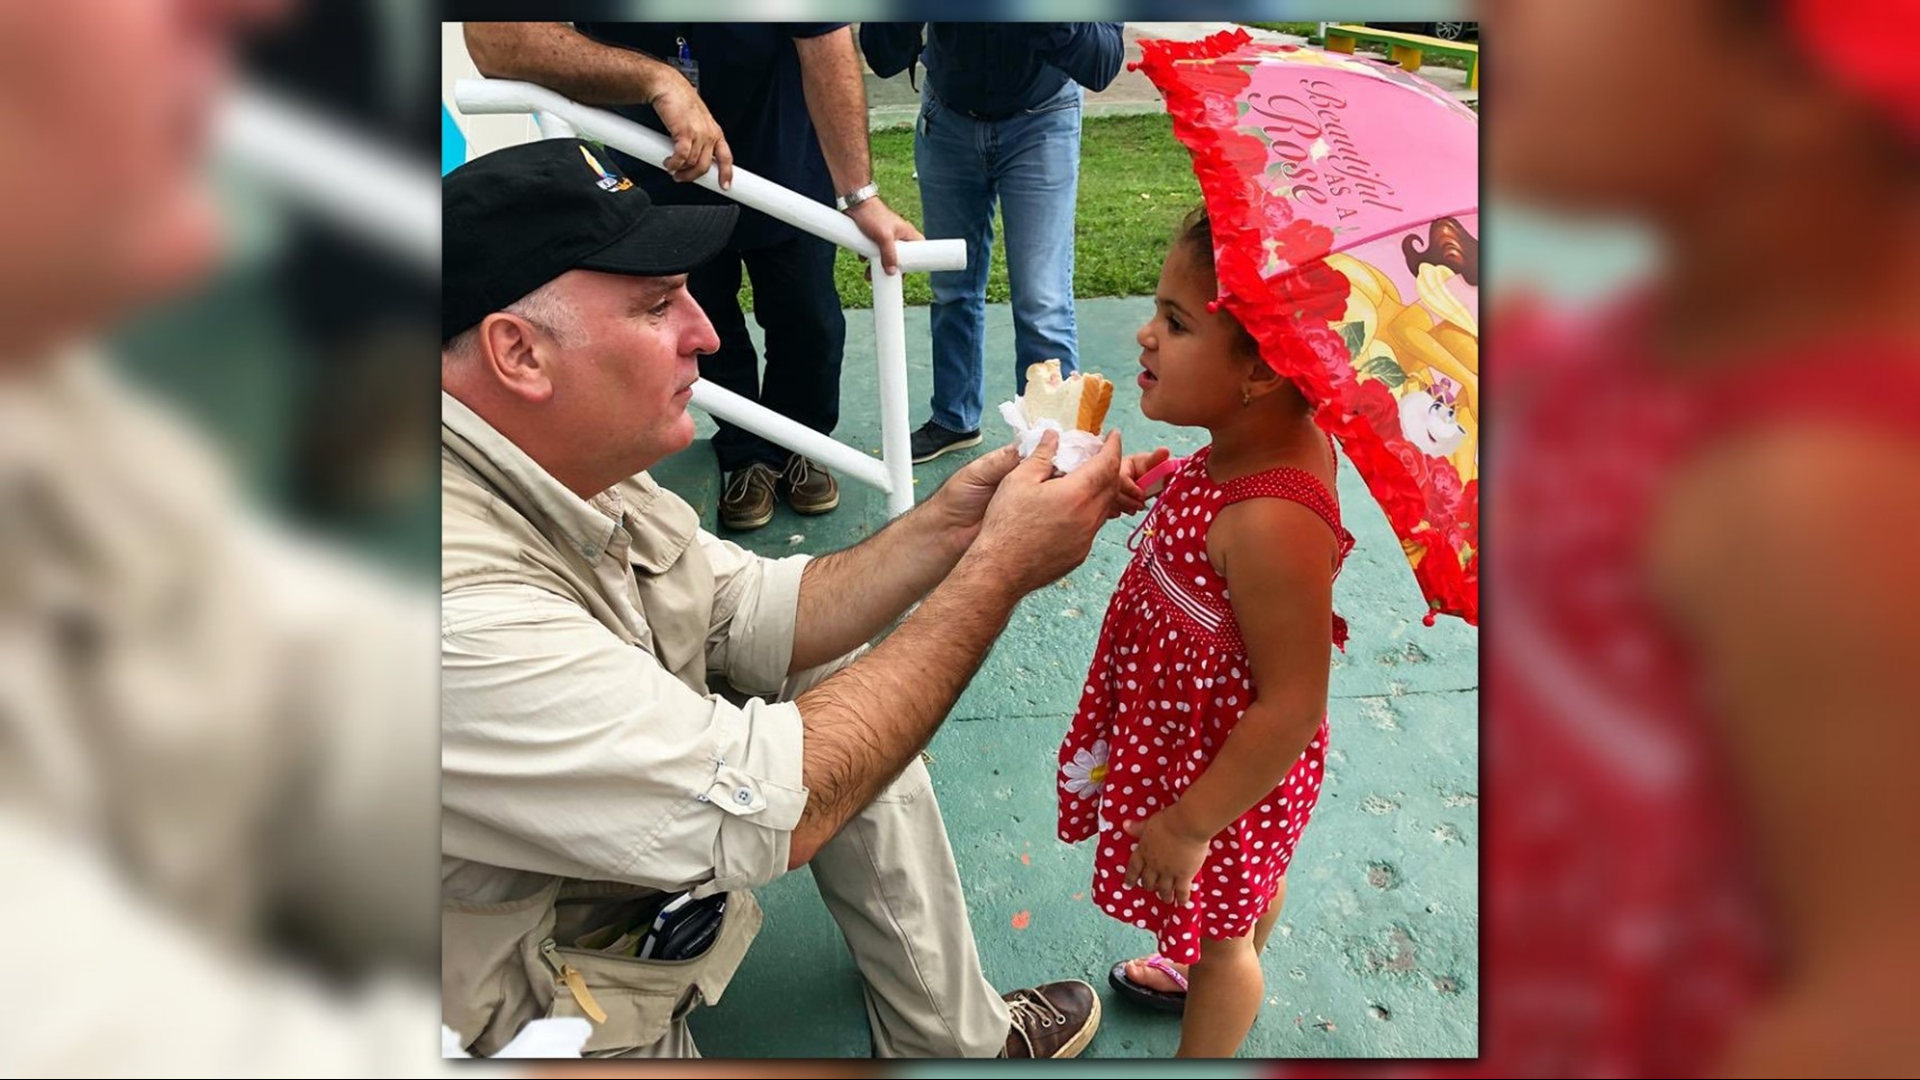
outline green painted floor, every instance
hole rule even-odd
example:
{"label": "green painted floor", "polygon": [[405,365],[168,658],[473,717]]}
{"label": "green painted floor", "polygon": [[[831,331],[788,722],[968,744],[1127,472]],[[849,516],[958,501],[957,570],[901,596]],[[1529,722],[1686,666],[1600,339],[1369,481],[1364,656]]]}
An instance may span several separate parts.
{"label": "green painted floor", "polygon": [[[1333,674],[1333,748],[1325,797],[1297,855],[1283,927],[1266,956],[1270,1000],[1245,1049],[1249,1056],[1472,1055],[1477,1011],[1477,632],[1450,620],[1425,629],[1415,585],[1383,518],[1354,475],[1341,482],[1346,519],[1360,542],[1335,591],[1354,636]],[[1145,933],[1109,920],[1085,900],[1091,854],[1053,840],[1051,762],[1076,696],[1110,590],[1124,564],[1128,521],[1111,524],[1084,568],[1028,600],[932,747],[934,777],[969,894],[971,915],[990,979],[1004,989],[1073,975],[1104,989],[1111,962],[1149,947]],[[250,286],[225,288],[145,324],[118,342],[135,374],[186,406],[244,465],[255,488],[274,489],[282,461],[276,430],[289,414],[296,383],[283,368],[284,336]],[[720,1006],[697,1013],[694,1025],[706,1053],[718,1056],[865,1056],[870,1047],[857,975],[808,877],[802,873],[764,891],[770,920]],[[1111,421],[1135,448],[1165,443],[1183,454],[1199,446],[1198,433],[1166,429],[1137,417],[1133,333],[1150,304],[1138,298],[1078,301],[1083,362],[1116,378],[1117,399]],[[884,499],[862,487],[847,486],[838,512],[819,519],[781,515],[744,542],[768,552],[832,550],[862,537],[884,522]],[[870,312],[850,311],[841,437],[870,450],[879,447]],[[1107,1057],[1166,1056],[1177,1042],[1177,1022],[1126,1007],[1108,997],[1104,1024],[1089,1053]],[[711,516],[719,485],[703,443],[654,472]],[[990,404],[1012,392],[1010,311],[989,306]],[[929,390],[927,309],[907,309],[914,420],[924,419]],[[391,552],[405,565],[434,565],[438,501],[427,487],[424,563],[410,539]],[[922,468],[922,490],[931,490],[959,464],[950,458]],[[944,1077],[962,1066],[931,1062],[894,1073]],[[1215,1075],[1248,1075],[1246,1066],[1223,1064]],[[245,387],[245,409],[232,409],[234,385]]]}
{"label": "green painted floor", "polygon": [[[1336,601],[1353,634],[1332,675],[1332,746],[1321,804],[1295,858],[1283,920],[1266,953],[1267,1002],[1243,1052],[1248,1057],[1473,1057],[1477,1047],[1478,632],[1451,619],[1424,628],[1418,589],[1383,516],[1349,468],[1340,479],[1346,521],[1359,543],[1336,587]],[[1104,977],[1112,961],[1150,949],[1146,933],[1107,918],[1087,900],[1091,848],[1064,846],[1053,837],[1053,756],[1076,702],[1106,602],[1127,558],[1125,540],[1135,518],[1109,524],[1081,569],[1024,601],[997,647],[931,746],[931,769],[968,894],[969,911],[989,978],[1003,990],[1064,977],[1086,978],[1105,996],[1105,1022],[1087,1054],[1102,1057],[1167,1057],[1177,1045],[1178,1021],[1114,1001]],[[870,1045],[858,975],[808,876],[795,873],[762,892],[768,923],[720,1005],[697,1013],[693,1027],[705,1055],[758,1057],[868,1056]],[[1169,428],[1138,416],[1134,334],[1151,301],[1130,298],[1078,302],[1082,366],[1112,376],[1118,387],[1110,421],[1134,450],[1163,444],[1182,454],[1201,446],[1205,433]],[[809,520],[782,509],[768,527],[736,539],[764,553],[829,552],[861,539],[885,522],[883,497],[848,483],[837,512]],[[840,439],[870,451],[879,447],[871,313],[849,311]],[[719,486],[702,417],[702,441],[653,472],[702,511],[711,529]],[[1010,309],[989,306],[989,445],[1006,433],[993,406],[1012,392]],[[908,308],[907,331],[914,423],[925,418],[931,383],[926,308]],[[918,470],[923,497],[962,462],[952,455]],[[953,1066],[927,1065],[904,1075],[942,1075]]]}

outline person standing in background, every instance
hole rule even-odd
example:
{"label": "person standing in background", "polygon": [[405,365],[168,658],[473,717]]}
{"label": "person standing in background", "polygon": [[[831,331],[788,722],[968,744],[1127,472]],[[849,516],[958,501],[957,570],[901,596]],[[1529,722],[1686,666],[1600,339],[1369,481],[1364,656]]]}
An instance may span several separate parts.
{"label": "person standing in background", "polygon": [[[434,386],[408,363],[396,362],[430,345],[438,299],[438,272],[395,261],[387,252],[313,214],[295,211],[289,218],[288,253],[274,264],[274,287],[296,337],[296,426],[288,464],[288,501],[304,520],[334,531],[383,532],[415,519],[417,504],[433,496],[431,462]],[[244,42],[244,55],[253,81],[351,128],[376,147],[422,170],[439,150],[440,130],[414,104],[434,80],[421,48],[427,28],[413,25],[401,0],[337,0],[291,6],[280,21]],[[406,557],[437,566],[437,538],[413,528],[406,532]],[[361,58],[343,65],[341,56]]]}
{"label": "person standing in background", "polygon": [[860,29],[860,44],[873,71],[885,79],[925,59],[928,73],[915,135],[915,157],[927,231],[936,238],[963,238],[969,247],[966,269],[933,273],[931,321],[934,385],[930,419],[911,438],[915,464],[979,444],[985,395],[985,302],[995,202],[1001,206],[1015,329],[1014,392],[1024,392],[1026,367],[1056,357],[1067,375],[1078,367],[1073,295],[1074,231],[1083,89],[1102,90],[1118,75],[1124,52],[1121,23],[979,23],[866,23]]}
{"label": "person standing in background", "polygon": [[[898,272],[894,242],[921,239],[921,233],[887,206],[872,181],[864,84],[852,32],[845,23],[467,23],[464,34],[475,66],[486,76],[534,81],[584,104],[604,106],[676,140],[668,173],[613,151],[616,164],[660,204],[732,205],[732,199],[689,183],[718,163],[722,187],[730,184],[734,164],[844,212],[880,247],[887,272]],[[701,360],[701,377],[825,434],[837,427],[845,320],[833,278],[834,244],[745,207],[727,250],[694,273],[688,289],[720,333],[721,348]],[[735,530],[757,529],[772,519],[777,490],[799,514],[822,514],[838,506],[838,484],[820,465],[723,420],[712,443],[725,479],[719,510],[720,524]],[[765,379],[738,300],[743,265],[754,286],[754,316],[766,335]]]}

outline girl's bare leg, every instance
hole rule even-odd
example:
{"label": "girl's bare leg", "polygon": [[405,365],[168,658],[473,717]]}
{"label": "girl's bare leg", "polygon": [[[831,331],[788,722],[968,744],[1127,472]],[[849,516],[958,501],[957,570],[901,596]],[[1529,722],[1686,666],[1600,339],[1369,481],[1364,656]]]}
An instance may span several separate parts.
{"label": "girl's bare leg", "polygon": [[1182,1022],[1182,1032],[1177,1057],[1224,1058],[1238,1053],[1258,1013],[1264,994],[1264,979],[1252,932],[1236,939],[1202,939],[1201,957],[1189,970],[1190,985]]}
{"label": "girl's bare leg", "polygon": [[[1182,988],[1165,974],[1157,969],[1148,966],[1143,958],[1128,961],[1125,971],[1129,979],[1145,988],[1166,993],[1178,993]],[[1253,945],[1256,952],[1263,952],[1280,913],[1286,894],[1286,880],[1282,877],[1276,895],[1267,912],[1257,923],[1253,933]],[[1190,969],[1185,965],[1172,965],[1184,975],[1188,975]]]}
{"label": "girl's bare leg", "polygon": [[1267,911],[1256,924],[1253,937],[1255,951],[1263,953],[1268,940],[1278,920],[1286,895],[1286,881],[1284,876],[1280,879],[1275,896]]}

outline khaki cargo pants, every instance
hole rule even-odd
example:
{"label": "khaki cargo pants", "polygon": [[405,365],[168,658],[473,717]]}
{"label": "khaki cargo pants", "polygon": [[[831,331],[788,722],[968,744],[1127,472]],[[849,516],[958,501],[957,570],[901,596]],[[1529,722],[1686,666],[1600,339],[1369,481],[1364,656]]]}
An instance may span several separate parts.
{"label": "khaki cargo pants", "polygon": [[[824,902],[845,938],[862,975],[876,1057],[994,1057],[1003,1048],[1011,1020],[1005,1004],[983,974],[948,836],[923,760],[917,759],[808,863]],[[682,1012],[659,1042],[620,1057],[699,1057]],[[863,650],[790,678],[780,700],[790,700],[857,659]]]}

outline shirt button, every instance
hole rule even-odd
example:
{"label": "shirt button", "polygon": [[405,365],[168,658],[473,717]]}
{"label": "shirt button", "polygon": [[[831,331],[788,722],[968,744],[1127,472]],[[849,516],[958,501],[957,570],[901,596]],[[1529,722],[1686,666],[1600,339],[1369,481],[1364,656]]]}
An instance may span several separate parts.
{"label": "shirt button", "polygon": [[750,789],[743,787],[735,790],[734,797],[736,803],[744,806],[750,804],[753,797]]}

